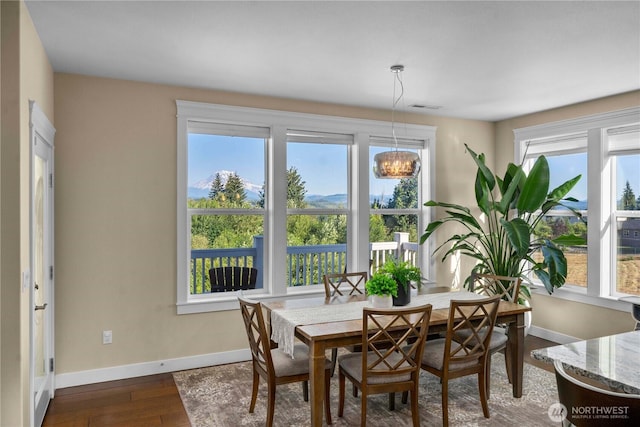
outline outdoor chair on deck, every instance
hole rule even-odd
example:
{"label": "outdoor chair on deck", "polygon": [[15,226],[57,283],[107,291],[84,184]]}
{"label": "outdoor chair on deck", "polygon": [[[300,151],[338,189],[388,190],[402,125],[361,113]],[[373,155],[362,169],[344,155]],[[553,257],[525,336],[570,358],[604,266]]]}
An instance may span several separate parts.
{"label": "outdoor chair on deck", "polygon": [[361,426],[366,426],[367,397],[372,394],[389,393],[391,399],[396,392],[410,392],[413,426],[418,427],[420,423],[418,404],[418,395],[420,372],[420,366],[428,329],[432,306],[428,304],[422,306],[403,309],[376,309],[364,307],[363,314],[362,348],[367,351],[343,355],[339,357],[339,416],[343,417],[345,394],[345,381],[347,377],[361,392]]}
{"label": "outdoor chair on deck", "polygon": [[258,269],[255,268],[247,267],[234,267],[222,267],[212,268],[209,270],[209,274],[211,285],[211,292],[226,292],[251,289],[255,289],[256,285]]}
{"label": "outdoor chair on deck", "polygon": [[[308,347],[302,343],[294,346],[294,358],[277,348],[271,349],[268,335],[262,311],[262,305],[258,302],[253,302],[245,298],[238,297],[242,316],[244,321],[252,355],[253,371],[253,383],[251,400],[249,412],[253,414],[257,396],[260,377],[264,378],[267,382],[268,392],[267,417],[266,427],[272,427],[274,417],[276,385],[298,382],[303,382],[304,400],[308,402],[309,360]],[[327,424],[331,424],[330,399],[330,362],[326,359],[325,366],[325,400],[324,405]]]}
{"label": "outdoor chair on deck", "polygon": [[[341,273],[327,274],[323,276],[326,298],[330,298],[335,296],[354,295],[360,295],[365,294],[365,284],[368,279],[368,272],[358,272],[346,273]],[[338,348],[333,348],[331,358],[331,376],[334,375],[336,365]],[[360,351],[360,346],[351,346],[346,348],[350,351]],[[354,396],[357,391],[354,387]]]}
{"label": "outdoor chair on deck", "polygon": [[[489,346],[491,336],[496,320],[500,297],[496,296],[491,298],[478,300],[452,300],[450,306],[446,337],[428,341],[423,354],[421,366],[425,370],[441,378],[443,422],[444,427],[448,427],[448,380],[473,374],[478,376],[479,391],[484,417],[489,418],[485,381],[488,377],[486,371]],[[461,336],[460,331],[464,331],[465,337]],[[406,401],[405,393],[402,401]]]}

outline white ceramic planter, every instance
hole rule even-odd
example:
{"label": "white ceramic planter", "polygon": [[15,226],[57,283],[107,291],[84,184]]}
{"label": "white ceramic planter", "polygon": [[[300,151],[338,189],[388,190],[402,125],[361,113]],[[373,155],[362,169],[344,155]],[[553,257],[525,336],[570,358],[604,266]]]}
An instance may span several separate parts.
{"label": "white ceramic planter", "polygon": [[373,295],[371,298],[371,302],[373,307],[376,308],[391,308],[393,304],[392,296],[390,295],[381,296],[377,295]]}

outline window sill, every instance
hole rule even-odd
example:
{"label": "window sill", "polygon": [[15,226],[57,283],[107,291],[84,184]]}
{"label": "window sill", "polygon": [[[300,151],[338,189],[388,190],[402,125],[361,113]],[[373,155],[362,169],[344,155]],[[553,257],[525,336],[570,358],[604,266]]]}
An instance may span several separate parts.
{"label": "window sill", "polygon": [[[181,303],[177,303],[177,315],[235,310],[239,309],[239,304],[237,298],[240,294],[236,292],[232,292],[214,297],[204,297]],[[260,293],[244,292],[244,296],[256,301],[266,301],[274,299],[308,298],[321,296],[324,297],[324,287],[318,288],[312,289],[300,289],[290,288],[287,295],[273,295],[265,293]]]}
{"label": "window sill", "polygon": [[586,289],[578,287],[564,286],[561,288],[554,291],[553,295],[548,294],[544,286],[534,285],[530,287],[532,294],[548,296],[595,306],[626,312],[630,312],[631,308],[631,303],[621,301],[616,297],[611,297],[587,295]]}

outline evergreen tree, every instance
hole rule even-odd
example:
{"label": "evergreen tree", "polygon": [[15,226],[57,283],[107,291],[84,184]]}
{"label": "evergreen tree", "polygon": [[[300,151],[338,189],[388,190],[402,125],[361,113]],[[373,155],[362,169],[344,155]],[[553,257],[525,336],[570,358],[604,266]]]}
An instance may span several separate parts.
{"label": "evergreen tree", "polygon": [[406,179],[401,179],[394,189],[392,198],[390,199],[387,207],[391,209],[413,208],[417,208],[418,194],[417,190],[418,186],[417,179],[413,178],[404,178]]}
{"label": "evergreen tree", "polygon": [[[401,179],[394,189],[393,194],[386,207],[391,209],[418,208],[418,184],[416,179],[412,178]],[[409,232],[411,239],[415,239],[417,235],[417,215],[382,215],[390,237],[393,232],[400,231]]]}
{"label": "evergreen tree", "polygon": [[627,181],[625,187],[623,191],[622,200],[622,210],[636,210],[636,197],[630,185],[629,181]]}
{"label": "evergreen tree", "polygon": [[265,207],[265,185],[263,184],[260,191],[259,192],[259,198],[257,202],[256,203],[258,207],[263,208]]}
{"label": "evergreen tree", "polygon": [[302,179],[296,168],[292,166],[287,171],[287,206],[290,208],[302,208],[306,207],[306,203],[304,200],[307,191],[305,187],[306,182],[302,180]]}
{"label": "evergreen tree", "polygon": [[224,190],[224,186],[222,183],[222,181],[219,173],[216,173],[214,180],[212,182],[209,194],[209,198],[212,200],[215,200],[217,196],[223,192]]}
{"label": "evergreen tree", "polygon": [[246,199],[246,194],[243,183],[240,177],[235,173],[234,173],[229,176],[224,188],[224,193],[226,200],[230,203],[235,205],[242,204]]}

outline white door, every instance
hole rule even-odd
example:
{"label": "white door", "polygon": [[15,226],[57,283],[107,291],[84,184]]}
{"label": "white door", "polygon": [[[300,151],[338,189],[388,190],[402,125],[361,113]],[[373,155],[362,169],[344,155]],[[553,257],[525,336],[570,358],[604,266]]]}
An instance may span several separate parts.
{"label": "white door", "polygon": [[31,426],[41,426],[50,400],[54,395],[53,296],[53,166],[53,138],[55,131],[46,117],[33,101],[31,107],[32,196],[31,211],[31,278],[30,282],[31,318],[31,347],[30,351],[31,361],[31,390],[33,415]]}

